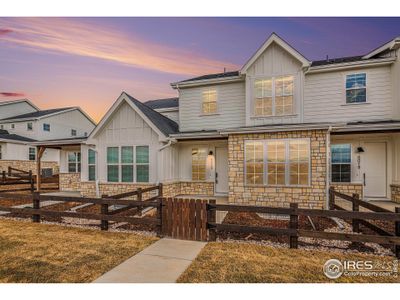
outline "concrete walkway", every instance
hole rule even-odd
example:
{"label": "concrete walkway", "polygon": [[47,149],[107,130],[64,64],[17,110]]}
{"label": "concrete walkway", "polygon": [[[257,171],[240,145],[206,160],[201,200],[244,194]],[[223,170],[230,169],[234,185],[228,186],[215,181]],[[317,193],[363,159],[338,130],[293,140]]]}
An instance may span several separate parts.
{"label": "concrete walkway", "polygon": [[145,249],[95,280],[94,283],[174,283],[197,256],[206,243],[204,242],[191,241],[163,238]]}

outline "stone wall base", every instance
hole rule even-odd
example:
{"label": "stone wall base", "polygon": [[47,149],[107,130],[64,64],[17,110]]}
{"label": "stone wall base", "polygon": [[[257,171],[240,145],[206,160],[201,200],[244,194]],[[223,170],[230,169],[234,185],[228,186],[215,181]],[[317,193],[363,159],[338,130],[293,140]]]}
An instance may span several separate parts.
{"label": "stone wall base", "polygon": [[391,191],[391,200],[397,203],[400,203],[400,184],[392,184],[390,185]]}
{"label": "stone wall base", "polygon": [[[33,174],[36,175],[36,161],[24,160],[0,160],[0,172],[5,171],[7,171],[9,166],[13,168],[19,169],[21,170],[28,171],[32,170]],[[59,172],[59,166],[57,162],[42,161],[41,164],[42,169],[45,168],[52,168],[53,170],[53,174],[58,174]]]}
{"label": "stone wall base", "polygon": [[331,183],[330,186],[334,187],[336,191],[344,194],[352,196],[352,194],[358,194],[360,199],[363,199],[363,185],[360,183]]}

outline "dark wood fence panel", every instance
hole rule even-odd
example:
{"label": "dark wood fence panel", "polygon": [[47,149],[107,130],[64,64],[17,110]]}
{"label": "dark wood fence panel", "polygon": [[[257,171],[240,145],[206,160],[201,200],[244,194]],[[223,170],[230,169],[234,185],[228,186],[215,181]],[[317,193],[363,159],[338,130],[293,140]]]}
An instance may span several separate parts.
{"label": "dark wood fence panel", "polygon": [[162,212],[161,214],[163,219],[162,228],[163,235],[174,238],[188,240],[207,241],[208,237],[207,222],[207,200],[193,199],[162,198]]}

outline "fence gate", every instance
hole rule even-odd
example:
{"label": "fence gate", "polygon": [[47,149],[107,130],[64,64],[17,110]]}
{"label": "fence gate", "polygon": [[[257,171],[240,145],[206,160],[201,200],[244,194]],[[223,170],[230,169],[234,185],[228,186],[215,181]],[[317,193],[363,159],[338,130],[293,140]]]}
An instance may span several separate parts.
{"label": "fence gate", "polygon": [[162,198],[163,205],[162,208],[162,229],[163,235],[179,239],[202,241],[207,241],[208,234],[207,231],[207,200],[192,199]]}

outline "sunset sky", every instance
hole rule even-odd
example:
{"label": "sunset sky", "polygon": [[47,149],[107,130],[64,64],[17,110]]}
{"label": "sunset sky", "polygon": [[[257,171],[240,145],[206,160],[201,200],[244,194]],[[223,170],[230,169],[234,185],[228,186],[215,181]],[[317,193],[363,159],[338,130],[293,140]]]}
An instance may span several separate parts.
{"label": "sunset sky", "polygon": [[0,101],[28,98],[42,109],[67,106],[80,106],[98,121],[120,94],[124,90],[141,101],[176,96],[176,91],[172,90],[169,83],[203,74],[222,72],[224,67],[228,70],[238,70],[272,32],[277,33],[310,60],[324,59],[328,54],[330,58],[364,54],[395,37],[400,35],[400,18],[0,18]]}

